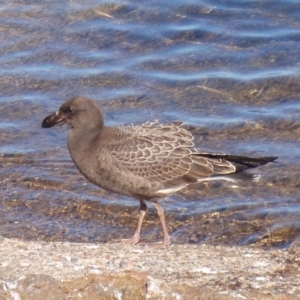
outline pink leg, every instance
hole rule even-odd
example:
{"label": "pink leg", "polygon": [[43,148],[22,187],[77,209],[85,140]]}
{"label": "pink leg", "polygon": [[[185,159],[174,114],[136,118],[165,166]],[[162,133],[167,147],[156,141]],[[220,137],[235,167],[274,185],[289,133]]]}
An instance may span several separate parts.
{"label": "pink leg", "polygon": [[133,245],[138,243],[140,239],[140,234],[143,221],[147,211],[147,207],[146,203],[142,200],[140,200],[140,205],[138,222],[136,228],[134,235],[129,239],[123,239],[120,241],[128,243],[133,244]]}
{"label": "pink leg", "polygon": [[[154,243],[143,243],[141,244],[146,245],[152,247],[156,247],[167,246],[171,244],[171,241],[170,236],[168,232],[165,220],[164,211],[162,207],[158,204],[158,203],[154,202],[153,203],[157,211],[160,220],[163,233],[163,240],[162,242]],[[138,243],[140,239],[140,234],[143,221],[147,211],[147,206],[144,200],[140,200],[140,205],[138,222],[136,228],[134,235],[129,239],[122,239],[121,242],[130,243],[128,244],[133,244],[133,245]],[[114,242],[119,242],[117,241],[111,241]]]}
{"label": "pink leg", "polygon": [[162,229],[163,233],[163,240],[162,242],[148,243],[142,243],[142,245],[147,245],[147,246],[155,248],[164,246],[168,246],[171,244],[171,240],[169,235],[168,232],[165,220],[164,212],[163,208],[157,203],[155,202],[153,203],[156,208],[158,215],[160,219]]}
{"label": "pink leg", "polygon": [[157,210],[158,215],[160,219],[162,229],[163,233],[163,242],[160,244],[163,246],[167,246],[171,244],[171,241],[170,236],[168,232],[165,220],[164,211],[162,207],[157,203],[153,202],[155,203],[153,203]]}

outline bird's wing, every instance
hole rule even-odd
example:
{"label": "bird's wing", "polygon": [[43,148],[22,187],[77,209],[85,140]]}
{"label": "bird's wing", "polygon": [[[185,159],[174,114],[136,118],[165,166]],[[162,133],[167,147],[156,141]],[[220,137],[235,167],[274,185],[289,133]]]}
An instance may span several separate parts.
{"label": "bird's wing", "polygon": [[[168,181],[170,185],[181,185],[192,182],[198,181],[187,176],[192,168],[193,162],[192,155],[194,143],[193,142],[193,137],[190,132],[186,130],[179,124],[161,124],[157,122],[148,122],[140,126],[133,126],[121,128],[123,131],[119,139],[117,138],[107,144],[107,148],[112,157],[117,160],[120,166],[135,175],[166,184]],[[208,176],[212,173],[210,164],[208,164],[206,159],[202,159],[202,177]]]}
{"label": "bird's wing", "polygon": [[132,126],[119,129],[121,134],[115,134],[115,138],[108,143],[106,147],[111,156],[117,161],[119,166],[128,172],[138,176],[162,183],[167,188],[174,188],[184,186],[190,183],[195,183],[201,179],[209,177],[213,175],[235,173],[235,168],[230,162],[218,158],[216,159],[199,156],[197,150],[194,148],[193,137],[191,133],[182,127],[182,123],[161,124],[157,122],[148,122],[140,126]]}

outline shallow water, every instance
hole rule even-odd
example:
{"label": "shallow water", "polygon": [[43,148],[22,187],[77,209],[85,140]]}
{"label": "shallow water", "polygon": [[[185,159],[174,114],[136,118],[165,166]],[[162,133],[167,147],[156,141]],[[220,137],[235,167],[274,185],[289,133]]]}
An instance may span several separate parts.
{"label": "shallow water", "polygon": [[[174,243],[197,243],[230,244],[287,247],[300,236],[299,158],[300,132],[300,76],[300,3],[294,0],[274,1],[171,1],[133,1],[121,2],[95,1],[19,1],[7,1],[0,9],[1,24],[0,29],[0,88],[0,142],[0,235],[38,240],[103,241],[132,235],[136,221],[138,204],[136,200],[106,192],[87,182],[73,166],[66,147],[67,125],[45,130],[40,128],[43,118],[57,109],[69,97],[80,94],[96,99],[105,111],[107,125],[139,123],[155,119],[165,122],[183,120],[195,136],[195,143],[201,150],[258,156],[271,155],[280,157],[278,162],[249,171],[262,177],[258,183],[246,181],[234,187],[217,182],[197,185],[162,201]],[[159,221],[151,206],[142,234],[148,240],[161,239]]]}

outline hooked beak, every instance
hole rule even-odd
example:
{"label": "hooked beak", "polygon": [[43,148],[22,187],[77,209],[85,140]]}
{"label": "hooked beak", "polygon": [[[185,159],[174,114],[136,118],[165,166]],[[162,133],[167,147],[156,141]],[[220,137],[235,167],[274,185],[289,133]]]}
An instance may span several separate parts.
{"label": "hooked beak", "polygon": [[48,128],[52,127],[57,124],[62,122],[65,121],[65,114],[59,110],[58,111],[48,116],[43,120],[42,124],[42,128]]}

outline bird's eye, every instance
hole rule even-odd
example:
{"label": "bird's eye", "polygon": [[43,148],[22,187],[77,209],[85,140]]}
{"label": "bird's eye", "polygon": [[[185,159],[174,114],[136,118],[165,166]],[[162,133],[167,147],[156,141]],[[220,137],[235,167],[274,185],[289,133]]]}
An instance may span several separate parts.
{"label": "bird's eye", "polygon": [[66,113],[69,115],[73,113],[74,111],[71,107],[67,107],[65,110],[65,114]]}

